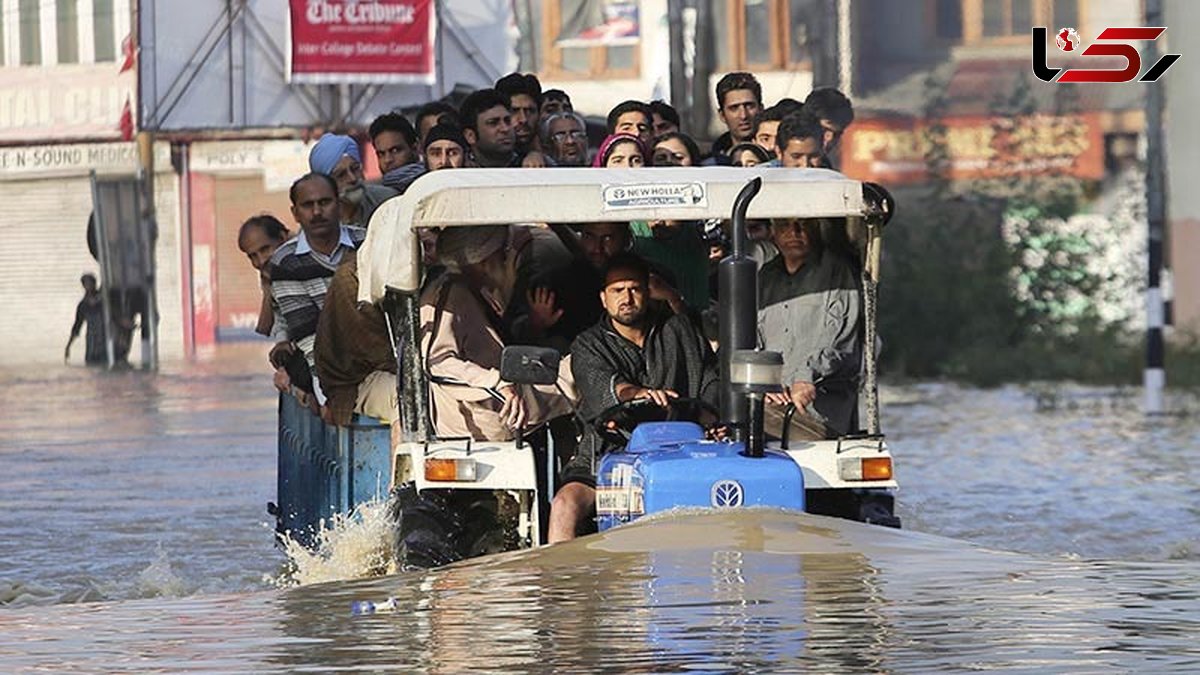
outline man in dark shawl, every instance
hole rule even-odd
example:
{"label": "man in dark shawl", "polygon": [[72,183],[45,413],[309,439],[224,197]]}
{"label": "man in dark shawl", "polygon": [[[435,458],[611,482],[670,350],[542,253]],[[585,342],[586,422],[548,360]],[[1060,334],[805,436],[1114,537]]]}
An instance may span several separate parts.
{"label": "man in dark shawl", "polygon": [[595,511],[595,459],[612,448],[591,428],[602,412],[620,403],[643,398],[666,408],[674,398],[694,398],[715,404],[719,396],[717,360],[707,342],[686,314],[676,314],[649,301],[650,269],[644,261],[628,253],[613,256],[604,269],[604,285],[600,298],[606,312],[599,322],[578,336],[571,350],[571,367],[580,400],[579,415],[588,425],[576,456],[564,468],[561,487],[552,504],[549,528],[550,543],[573,539],[579,526]]}

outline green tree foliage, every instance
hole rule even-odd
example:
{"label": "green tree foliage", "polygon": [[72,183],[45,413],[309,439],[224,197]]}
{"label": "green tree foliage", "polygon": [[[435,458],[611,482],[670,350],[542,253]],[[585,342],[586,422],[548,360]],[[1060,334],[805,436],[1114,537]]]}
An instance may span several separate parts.
{"label": "green tree foliage", "polygon": [[[1139,381],[1142,355],[1138,331],[1102,308],[1139,291],[1129,287],[1129,271],[1113,261],[1114,242],[1130,237],[1128,216],[1119,222],[1100,216],[1081,216],[1094,185],[1060,174],[1024,170],[1021,144],[1040,142],[1054,148],[1056,135],[1073,131],[1053,126],[1065,117],[1037,116],[1038,107],[1025,80],[993,102],[997,161],[1014,163],[994,166],[1001,178],[956,182],[951,179],[945,115],[947,104],[945,84],[932,77],[926,83],[924,155],[930,178],[922,187],[896,190],[898,214],[885,233],[880,327],[884,342],[883,365],[885,374],[924,378],[949,377],[984,385],[1013,381],[1064,379],[1110,383],[1134,383]],[[1200,372],[1200,346],[1179,344],[1172,351],[1183,372]],[[1074,95],[1068,92],[1054,100],[1053,113],[1071,112]]]}

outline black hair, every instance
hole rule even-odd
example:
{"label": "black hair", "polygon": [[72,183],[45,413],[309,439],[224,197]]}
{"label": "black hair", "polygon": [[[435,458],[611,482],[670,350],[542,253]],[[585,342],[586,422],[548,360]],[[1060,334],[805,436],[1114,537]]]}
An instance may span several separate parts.
{"label": "black hair", "polygon": [[722,77],[718,82],[715,89],[718,105],[718,110],[724,108],[725,103],[724,98],[727,93],[737,90],[750,90],[754,95],[757,102],[761,105],[762,99],[762,90],[761,85],[751,73],[745,72],[731,72]]}
{"label": "black hair", "polygon": [[418,128],[425,117],[435,116],[440,124],[443,117],[448,115],[452,116],[454,125],[459,127],[458,116],[458,111],[450,104],[444,101],[432,101],[423,105],[418,111],[415,118]]}
{"label": "black hair", "polygon": [[297,193],[298,189],[302,184],[311,180],[319,179],[324,181],[331,189],[336,197],[338,194],[338,187],[336,182],[332,177],[327,174],[316,172],[309,172],[297,179],[292,185],[289,191],[289,197],[292,204],[296,205]]}
{"label": "black hair", "polygon": [[479,89],[467,96],[460,106],[459,116],[461,123],[461,128],[478,132],[478,115],[497,106],[502,106],[506,109],[510,109],[508,98],[494,89]]}
{"label": "black hair", "polygon": [[[827,247],[826,242],[822,233],[822,223],[827,221],[827,219],[821,218],[799,218],[802,228],[808,234],[811,259],[819,259],[824,253]],[[793,219],[783,218],[773,218],[768,221],[769,225],[772,229],[776,226],[787,222]]]}
{"label": "black hair", "polygon": [[702,155],[698,146],[694,139],[687,135],[681,132],[669,132],[653,139],[650,150],[653,156],[653,148],[663,141],[674,139],[679,140],[686,148],[691,158],[692,166],[699,166],[702,160]]}
{"label": "black hair", "polygon": [[248,218],[240,227],[238,234],[238,240],[240,241],[247,231],[256,227],[262,229],[265,234],[270,238],[276,241],[283,241],[289,238],[290,233],[284,224],[278,219],[272,215],[268,214],[262,214]]}
{"label": "black hair", "polygon": [[542,92],[542,101],[544,102],[550,100],[557,100],[564,101],[571,104],[571,98],[563,89],[549,89]]}
{"label": "black hair", "polygon": [[741,152],[746,151],[751,151],[761,163],[765,163],[773,159],[762,147],[754,143],[740,143],[731,147],[727,154],[732,161],[736,162],[736,155]]}
{"label": "black hair", "polygon": [[792,139],[802,140],[809,138],[817,139],[818,143],[823,144],[824,130],[821,126],[818,119],[810,113],[807,108],[802,111],[788,115],[782,120],[776,134],[776,148],[782,153]]}
{"label": "black hair", "polygon": [[649,105],[652,115],[657,115],[677,127],[681,127],[680,116],[676,109],[664,101],[660,99],[649,102]]}
{"label": "black hair", "polygon": [[830,87],[821,87],[813,90],[807,97],[804,103],[805,109],[811,112],[815,118],[829,120],[839,127],[844,128],[850,125],[854,119],[854,112],[850,99],[837,89]]}
{"label": "black hair", "polygon": [[94,285],[98,285],[98,281],[96,275],[89,273],[84,273],[80,278],[81,285],[86,283],[89,279]]}
{"label": "black hair", "polygon": [[804,106],[803,102],[797,100],[789,97],[782,98],[773,107],[782,111],[782,117],[785,117],[790,114],[801,111]]}
{"label": "black hair", "polygon": [[416,145],[417,135],[415,128],[404,115],[393,112],[389,112],[379,116],[369,126],[368,133],[373,142],[379,134],[390,131],[400,133],[411,147]]}
{"label": "black hair", "polygon": [[764,122],[775,121],[780,121],[791,112],[783,107],[779,104],[761,110],[755,118],[755,124],[754,129],[756,134],[760,124]]}
{"label": "black hair", "polygon": [[615,128],[619,117],[628,112],[639,112],[645,115],[648,124],[652,124],[653,119],[650,106],[640,101],[634,100],[626,100],[611,109],[607,117],[607,132],[610,134],[615,133]]}
{"label": "black hair", "polygon": [[619,252],[607,261],[603,269],[601,277],[604,281],[604,288],[608,285],[607,280],[610,273],[618,270],[633,271],[643,282],[648,284],[651,271],[649,264],[643,259],[635,254],[628,252]]}
{"label": "black hair", "polygon": [[541,84],[535,75],[514,72],[504,76],[495,83],[494,87],[508,102],[510,108],[512,96],[524,94],[534,99],[536,105],[540,108],[543,98]]}

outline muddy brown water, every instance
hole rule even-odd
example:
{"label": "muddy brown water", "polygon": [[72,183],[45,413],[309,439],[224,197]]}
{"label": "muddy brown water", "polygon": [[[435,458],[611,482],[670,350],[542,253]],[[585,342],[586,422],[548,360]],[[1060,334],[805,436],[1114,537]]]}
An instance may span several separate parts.
{"label": "muddy brown water", "polygon": [[[922,672],[1002,669],[1011,672],[1200,671],[1200,492],[1188,475],[1200,443],[1200,425],[1183,398],[1179,415],[1148,420],[1137,412],[1138,392],[1062,386],[1050,396],[1016,388],[980,391],[942,383],[885,388],[885,427],[898,461],[900,532],[778,510],[673,514],[558,547],[472,561],[435,571],[277,588],[285,555],[273,545],[264,503],[274,498],[274,401],[259,345],[237,345],[200,364],[170,364],[159,373],[102,373],[76,368],[11,369],[0,374],[0,671],[167,672],[425,671],[430,672]],[[351,617],[351,602],[392,598],[397,612]],[[353,566],[340,559],[312,578],[336,579]]]}

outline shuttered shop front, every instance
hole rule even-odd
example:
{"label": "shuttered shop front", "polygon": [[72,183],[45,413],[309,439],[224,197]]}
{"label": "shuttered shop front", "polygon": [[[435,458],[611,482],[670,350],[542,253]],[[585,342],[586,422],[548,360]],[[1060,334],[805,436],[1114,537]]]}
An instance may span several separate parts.
{"label": "shuttered shop front", "polygon": [[[78,301],[83,297],[80,276],[86,272],[98,275],[99,265],[89,252],[87,241],[87,222],[93,206],[88,170],[95,168],[100,175],[134,175],[137,150],[132,142],[0,148],[0,202],[5,205],[0,221],[0,298],[4,318],[0,323],[0,366],[61,362]],[[159,234],[156,251],[160,357],[176,358],[183,353],[177,180],[171,169],[168,145],[156,147],[156,211]],[[73,346],[71,364],[83,363],[84,347],[82,339]],[[140,363],[140,341],[136,340],[129,360]]]}

